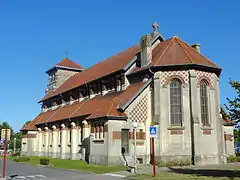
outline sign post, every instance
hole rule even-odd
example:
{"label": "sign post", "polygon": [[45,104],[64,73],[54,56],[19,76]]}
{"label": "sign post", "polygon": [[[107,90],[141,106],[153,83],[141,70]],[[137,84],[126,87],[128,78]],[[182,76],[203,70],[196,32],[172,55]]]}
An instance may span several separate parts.
{"label": "sign post", "polygon": [[136,173],[137,169],[137,163],[136,148],[136,131],[138,126],[137,122],[133,122],[133,125],[132,123],[134,130],[134,173]]}
{"label": "sign post", "polygon": [[157,134],[157,127],[155,126],[150,126],[150,130],[149,128],[151,141],[152,149],[152,159],[153,171],[153,175],[155,178],[156,174],[156,168],[155,153],[154,140],[157,136],[158,132]]}
{"label": "sign post", "polygon": [[9,129],[2,129],[1,132],[1,140],[4,140],[4,153],[3,168],[2,177],[5,178],[6,174],[6,167],[7,163],[6,159],[7,161],[6,155],[7,157],[7,142],[10,138],[11,130]]}

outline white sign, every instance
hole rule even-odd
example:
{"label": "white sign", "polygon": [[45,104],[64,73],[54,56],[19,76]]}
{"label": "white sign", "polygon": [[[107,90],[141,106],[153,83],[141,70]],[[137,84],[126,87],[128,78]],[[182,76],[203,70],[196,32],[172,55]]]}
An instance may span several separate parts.
{"label": "white sign", "polygon": [[5,134],[7,130],[7,140],[10,140],[11,130],[12,129],[2,129],[1,132],[1,140],[5,140]]}
{"label": "white sign", "polygon": [[158,134],[157,127],[155,126],[150,126],[149,130],[150,134],[150,137],[155,138],[157,138]]}

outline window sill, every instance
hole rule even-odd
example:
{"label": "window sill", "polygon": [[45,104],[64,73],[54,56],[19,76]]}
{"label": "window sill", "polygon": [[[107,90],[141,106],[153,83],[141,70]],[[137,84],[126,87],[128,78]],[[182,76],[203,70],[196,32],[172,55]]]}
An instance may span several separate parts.
{"label": "window sill", "polygon": [[201,127],[202,130],[204,135],[211,135],[213,128],[210,127],[212,126],[205,126]]}
{"label": "window sill", "polygon": [[183,134],[183,130],[186,128],[182,126],[172,126],[167,129],[171,131],[171,135],[182,135]]}
{"label": "window sill", "polygon": [[183,126],[171,126],[166,129],[170,130],[184,130],[186,128]]}
{"label": "window sill", "polygon": [[201,129],[204,130],[212,130],[214,129],[210,126],[202,126]]}

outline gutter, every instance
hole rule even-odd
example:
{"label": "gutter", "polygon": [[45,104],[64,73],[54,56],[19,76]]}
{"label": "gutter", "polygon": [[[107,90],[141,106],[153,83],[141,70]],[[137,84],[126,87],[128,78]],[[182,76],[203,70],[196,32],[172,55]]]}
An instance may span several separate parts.
{"label": "gutter", "polygon": [[85,69],[79,68],[75,68],[63,66],[59,66],[57,65],[54,67],[65,69],[73,70],[80,71]]}
{"label": "gutter", "polygon": [[189,74],[189,96],[190,112],[190,122],[191,138],[191,161],[192,165],[195,165],[195,146],[194,131],[194,125],[192,105],[192,93],[191,86],[192,88],[191,80],[190,71]]}

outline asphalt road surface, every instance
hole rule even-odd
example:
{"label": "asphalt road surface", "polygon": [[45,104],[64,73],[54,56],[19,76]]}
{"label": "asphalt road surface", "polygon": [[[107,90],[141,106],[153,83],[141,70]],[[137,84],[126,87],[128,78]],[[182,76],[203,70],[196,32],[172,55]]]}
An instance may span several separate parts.
{"label": "asphalt road surface", "polygon": [[[123,180],[123,178],[106,175],[97,175],[88,173],[72,171],[64,170],[60,169],[48,168],[40,167],[27,164],[23,164],[15,163],[11,161],[7,161],[7,177],[11,175],[16,174],[19,176],[13,179],[26,179],[47,180]],[[3,162],[4,161],[0,160],[0,166],[1,178],[2,176],[2,172]]]}

